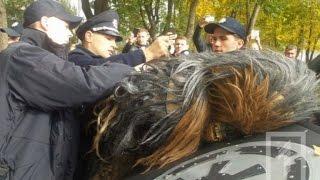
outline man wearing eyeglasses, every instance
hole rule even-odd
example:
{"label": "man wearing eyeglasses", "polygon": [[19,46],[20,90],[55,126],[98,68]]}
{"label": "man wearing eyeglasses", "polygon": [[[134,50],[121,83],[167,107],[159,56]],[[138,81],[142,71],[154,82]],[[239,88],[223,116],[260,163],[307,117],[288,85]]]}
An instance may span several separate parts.
{"label": "man wearing eyeglasses", "polygon": [[222,19],[218,22],[214,22],[210,23],[205,26],[205,31],[208,33],[212,34],[210,42],[213,52],[218,53],[222,53],[234,51],[239,50],[243,48],[246,37],[246,33],[244,28],[242,24],[240,24],[237,20],[233,18],[228,17]]}

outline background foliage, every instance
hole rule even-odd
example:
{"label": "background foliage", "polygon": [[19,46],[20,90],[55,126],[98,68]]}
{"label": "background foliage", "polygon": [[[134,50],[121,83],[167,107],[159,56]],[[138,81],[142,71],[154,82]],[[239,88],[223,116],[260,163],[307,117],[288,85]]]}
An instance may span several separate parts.
{"label": "background foliage", "polygon": [[[187,35],[189,38],[198,20],[205,15],[213,15],[217,19],[227,16],[231,16],[236,18],[246,25],[248,25],[253,16],[254,8],[257,4],[260,8],[256,19],[253,23],[254,28],[260,30],[261,41],[263,46],[277,50],[282,51],[287,44],[296,44],[301,49],[305,50],[307,60],[312,59],[314,55],[313,52],[319,50],[320,46],[318,42],[320,35],[320,1],[316,0],[208,0],[112,0],[81,0],[83,8],[87,17],[90,17],[103,11],[110,8],[118,10],[121,20],[121,31],[125,36],[130,34],[130,30],[136,27],[143,27],[149,30],[150,34],[155,37],[170,27],[176,28],[177,32],[181,35]],[[24,8],[33,0],[4,0],[7,13],[7,19],[9,25],[14,21],[21,20]],[[67,5],[68,0],[62,0],[71,12],[76,10]],[[193,12],[196,16],[191,16]]]}

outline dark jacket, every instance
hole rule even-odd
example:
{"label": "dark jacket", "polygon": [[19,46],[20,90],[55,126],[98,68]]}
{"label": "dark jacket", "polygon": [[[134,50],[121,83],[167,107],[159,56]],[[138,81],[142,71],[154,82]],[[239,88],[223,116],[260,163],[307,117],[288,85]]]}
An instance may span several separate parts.
{"label": "dark jacket", "polygon": [[[76,162],[79,137],[78,122],[73,118],[72,109],[85,103],[91,103],[108,95],[116,83],[133,70],[125,65],[114,63],[108,63],[101,66],[94,66],[87,70],[60,58],[48,51],[52,46],[44,42],[49,42],[45,34],[39,31],[31,29],[25,29],[22,39],[29,43],[21,42],[13,44],[0,53],[0,171],[0,175],[10,177],[9,179],[49,180],[54,179],[60,180],[72,178]],[[7,168],[8,174],[5,173]]]}
{"label": "dark jacket", "polygon": [[[79,147],[79,153],[78,164],[75,173],[74,179],[79,180],[88,179],[89,175],[90,167],[90,163],[88,166],[88,162],[90,159],[95,157],[94,153],[88,154],[88,153],[92,147],[92,139],[95,133],[95,126],[89,126],[89,124],[92,124],[91,121],[96,118],[92,113],[95,105],[89,104],[75,110],[75,116],[80,122],[80,137],[81,141]],[[101,57],[94,54],[87,49],[82,46],[83,45],[78,45],[74,50],[70,52],[68,57],[69,61],[73,62],[77,65],[81,66],[87,69],[91,66],[98,65],[102,64],[106,62],[116,62],[126,64],[131,66],[135,66],[145,62],[145,58],[144,54],[142,50],[131,51],[128,53],[116,55],[106,58]]]}
{"label": "dark jacket", "polygon": [[198,52],[212,51],[211,48],[210,44],[207,44],[201,37],[201,32],[202,28],[198,25],[197,25],[194,32],[193,37],[193,41],[196,48]]}
{"label": "dark jacket", "polygon": [[172,54],[171,56],[173,57],[186,56],[190,55],[190,51],[188,50],[184,50],[182,51],[178,54]]}
{"label": "dark jacket", "polygon": [[136,44],[131,44],[127,43],[124,47],[122,51],[122,53],[128,53],[132,51],[141,50],[142,47],[147,47],[145,46],[140,46]]}
{"label": "dark jacket", "polygon": [[108,58],[104,58],[100,56],[94,54],[85,48],[81,45],[78,45],[74,50],[69,53],[68,60],[75,63],[77,65],[88,68],[89,66],[96,65],[100,65],[106,62],[113,62],[120,63],[128,65],[132,67],[141,64],[145,62],[145,58],[144,54],[142,50],[132,51],[128,53],[116,55],[112,56]]}

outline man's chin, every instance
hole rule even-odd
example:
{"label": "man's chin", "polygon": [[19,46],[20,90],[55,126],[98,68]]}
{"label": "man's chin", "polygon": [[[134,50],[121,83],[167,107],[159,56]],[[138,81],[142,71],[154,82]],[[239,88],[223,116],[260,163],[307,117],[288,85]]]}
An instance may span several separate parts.
{"label": "man's chin", "polygon": [[62,40],[64,39],[55,39],[54,37],[50,37],[48,34],[49,39],[54,43],[58,45],[64,46],[69,44],[70,40],[69,39],[65,40],[67,39]]}
{"label": "man's chin", "polygon": [[111,57],[111,54],[106,54],[101,56],[104,58],[108,58]]}
{"label": "man's chin", "polygon": [[69,44],[71,42],[69,41],[63,41],[63,43],[62,41],[60,45],[64,45],[64,46]]}
{"label": "man's chin", "polygon": [[67,41],[55,41],[53,40],[51,41],[59,45],[64,46],[68,45],[69,43],[69,41],[65,42]]}

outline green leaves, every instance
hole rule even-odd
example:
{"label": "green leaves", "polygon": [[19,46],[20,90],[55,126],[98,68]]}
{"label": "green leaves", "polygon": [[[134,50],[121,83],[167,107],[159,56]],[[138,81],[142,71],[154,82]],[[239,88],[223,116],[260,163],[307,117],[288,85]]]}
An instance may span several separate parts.
{"label": "green leaves", "polygon": [[[244,24],[249,23],[247,14],[251,15],[255,3],[257,2],[261,5],[261,9],[254,27],[260,30],[261,34],[261,44],[281,51],[287,43],[300,44],[302,49],[312,45],[318,37],[320,26],[320,1],[316,0],[225,0],[200,0],[196,10],[196,21],[205,15],[213,15],[217,19],[227,16],[234,16]],[[120,30],[124,36],[129,35],[130,31],[137,27],[144,27],[156,34],[160,34],[165,27],[175,27],[180,36],[186,32],[188,22],[191,0],[98,0],[104,2],[106,7],[110,7],[118,11],[120,18]],[[23,12],[25,8],[33,0],[4,0],[7,12],[8,22],[10,24],[15,21],[22,20]],[[68,4],[68,0],[61,0],[71,12],[75,13],[73,9]],[[172,4],[171,14],[168,21],[168,4]],[[94,8],[95,0],[88,2],[92,3],[90,8]],[[309,35],[310,29],[314,29],[313,34]],[[319,45],[315,44],[315,49],[320,49]],[[306,43],[311,41],[311,44]]]}
{"label": "green leaves", "polygon": [[31,3],[33,1],[31,0],[4,0],[5,5],[6,9],[7,15],[8,24],[11,24],[16,21],[22,21],[23,19],[23,13],[27,5]]}

